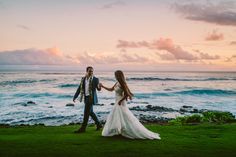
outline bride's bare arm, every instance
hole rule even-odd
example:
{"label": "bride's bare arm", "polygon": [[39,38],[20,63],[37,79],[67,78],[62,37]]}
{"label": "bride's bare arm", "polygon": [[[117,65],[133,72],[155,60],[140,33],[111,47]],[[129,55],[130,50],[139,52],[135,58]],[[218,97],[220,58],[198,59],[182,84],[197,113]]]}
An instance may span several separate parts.
{"label": "bride's bare arm", "polygon": [[114,92],[114,88],[116,84],[112,87],[111,88],[107,87],[102,84],[100,84],[101,87],[107,90],[112,92],[113,90]]}

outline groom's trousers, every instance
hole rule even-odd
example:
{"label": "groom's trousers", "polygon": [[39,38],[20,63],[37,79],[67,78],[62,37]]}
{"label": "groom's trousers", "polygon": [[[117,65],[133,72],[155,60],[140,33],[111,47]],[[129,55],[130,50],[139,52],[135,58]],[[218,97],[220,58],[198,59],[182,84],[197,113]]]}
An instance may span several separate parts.
{"label": "groom's trousers", "polygon": [[91,116],[97,126],[101,125],[96,115],[93,111],[93,104],[92,104],[90,100],[89,102],[90,97],[89,96],[85,96],[85,102],[84,115],[83,119],[82,128],[85,129],[87,125],[89,118],[89,116]]}

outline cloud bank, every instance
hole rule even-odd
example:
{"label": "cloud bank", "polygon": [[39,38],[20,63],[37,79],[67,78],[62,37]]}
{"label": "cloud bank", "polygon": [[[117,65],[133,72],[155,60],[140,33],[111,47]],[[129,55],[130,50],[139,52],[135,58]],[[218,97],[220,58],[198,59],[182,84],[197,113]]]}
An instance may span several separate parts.
{"label": "cloud bank", "polygon": [[209,32],[205,39],[207,41],[217,41],[225,39],[224,38],[224,37],[223,33],[219,33],[215,30],[213,30],[210,34]]}
{"label": "cloud bank", "polygon": [[218,56],[212,56],[206,53],[198,52],[198,55],[196,55],[191,52],[184,50],[181,46],[174,44],[173,40],[169,38],[160,38],[159,40],[155,40],[151,42],[145,41],[140,41],[136,42],[132,41],[118,40],[117,48],[125,49],[130,48],[147,48],[153,50],[159,50],[159,51],[155,53],[163,60],[177,60],[192,61],[196,61],[205,59],[209,60],[211,59],[213,60],[221,58]]}
{"label": "cloud bank", "polygon": [[65,56],[56,48],[49,48],[44,50],[31,48],[31,49],[18,50],[6,51],[0,52],[0,64],[3,65],[69,65],[77,63],[71,59],[70,58]]}
{"label": "cloud bank", "polygon": [[109,9],[120,6],[124,6],[127,4],[123,1],[114,1],[103,5],[102,8],[103,9]]}
{"label": "cloud bank", "polygon": [[199,21],[221,25],[236,26],[236,10],[235,12],[236,5],[235,1],[223,1],[219,3],[215,4],[208,1],[207,2],[206,4],[188,3],[184,4],[178,3],[177,2],[172,5],[172,7],[176,12],[181,14],[186,19],[194,21]]}
{"label": "cloud bank", "polygon": [[124,52],[116,53],[110,52],[112,53],[95,53],[94,55],[86,52],[82,53],[78,53],[74,56],[64,55],[61,51],[56,48],[40,49],[31,48],[31,49],[4,51],[0,52],[0,65],[86,65],[90,64],[95,65],[101,64],[99,65],[110,64],[116,64],[137,63],[146,63],[150,61],[148,58],[140,56],[141,55],[135,54],[131,54]]}

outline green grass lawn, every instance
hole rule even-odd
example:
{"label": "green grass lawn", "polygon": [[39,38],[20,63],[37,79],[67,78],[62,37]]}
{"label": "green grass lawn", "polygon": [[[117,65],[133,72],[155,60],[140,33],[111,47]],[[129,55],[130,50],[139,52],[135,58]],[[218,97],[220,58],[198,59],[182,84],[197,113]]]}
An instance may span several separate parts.
{"label": "green grass lawn", "polygon": [[101,137],[101,131],[95,131],[95,126],[89,126],[86,133],[80,134],[75,134],[72,132],[80,127],[78,125],[60,126],[53,127],[37,126],[21,126],[5,128],[3,127],[0,128],[0,157],[17,156],[21,157],[34,156],[46,157],[47,156],[53,156],[57,157],[62,156],[68,157],[73,156],[79,157],[84,156],[88,157],[93,156],[102,156],[100,157],[109,156],[140,156],[144,157],[161,156],[178,156],[195,157],[204,156],[208,157],[212,156],[216,157],[221,156],[227,157],[236,156],[236,123],[219,125],[213,124],[205,124],[190,126],[164,125],[163,126],[155,124],[146,125],[147,128],[155,132],[160,133],[162,140],[133,140],[120,137]]}

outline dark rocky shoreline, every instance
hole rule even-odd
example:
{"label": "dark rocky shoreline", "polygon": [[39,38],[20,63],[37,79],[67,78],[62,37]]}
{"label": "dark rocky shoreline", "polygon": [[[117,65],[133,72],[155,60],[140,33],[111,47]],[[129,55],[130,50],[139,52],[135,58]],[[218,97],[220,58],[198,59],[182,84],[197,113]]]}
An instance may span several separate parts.
{"label": "dark rocky shoreline", "polygon": [[[192,106],[188,106],[184,105],[182,106],[178,109],[169,108],[161,106],[154,106],[149,104],[145,102],[143,102],[141,106],[137,106],[129,108],[142,123],[148,123],[163,124],[167,124],[169,121],[175,119],[171,117],[166,117],[162,115],[169,114],[173,114],[181,116],[196,114],[201,114],[205,112],[211,111],[215,111],[216,110],[200,109],[195,108]],[[102,123],[105,123],[107,115],[109,114],[109,112],[105,112],[99,111],[101,112],[96,112],[98,116],[98,117]],[[33,101],[25,101],[27,102],[23,102],[12,104],[15,105],[21,105],[26,107],[29,106],[36,105],[38,104]],[[74,118],[70,124],[61,124],[64,125],[68,125],[81,124],[82,120],[82,114],[78,119],[74,120]],[[24,126],[32,125],[27,123],[25,124],[0,124],[0,127],[5,127],[17,125]],[[66,107],[75,107],[75,103],[69,103],[64,106]],[[45,124],[35,122],[37,123],[35,124],[31,124],[34,125],[43,125]],[[105,104],[97,104],[94,106],[105,106]],[[53,108],[53,106],[48,106],[48,108]],[[114,103],[110,103],[109,105],[114,105]],[[90,121],[91,124],[94,121]],[[218,111],[216,112],[220,112],[222,111]]]}

